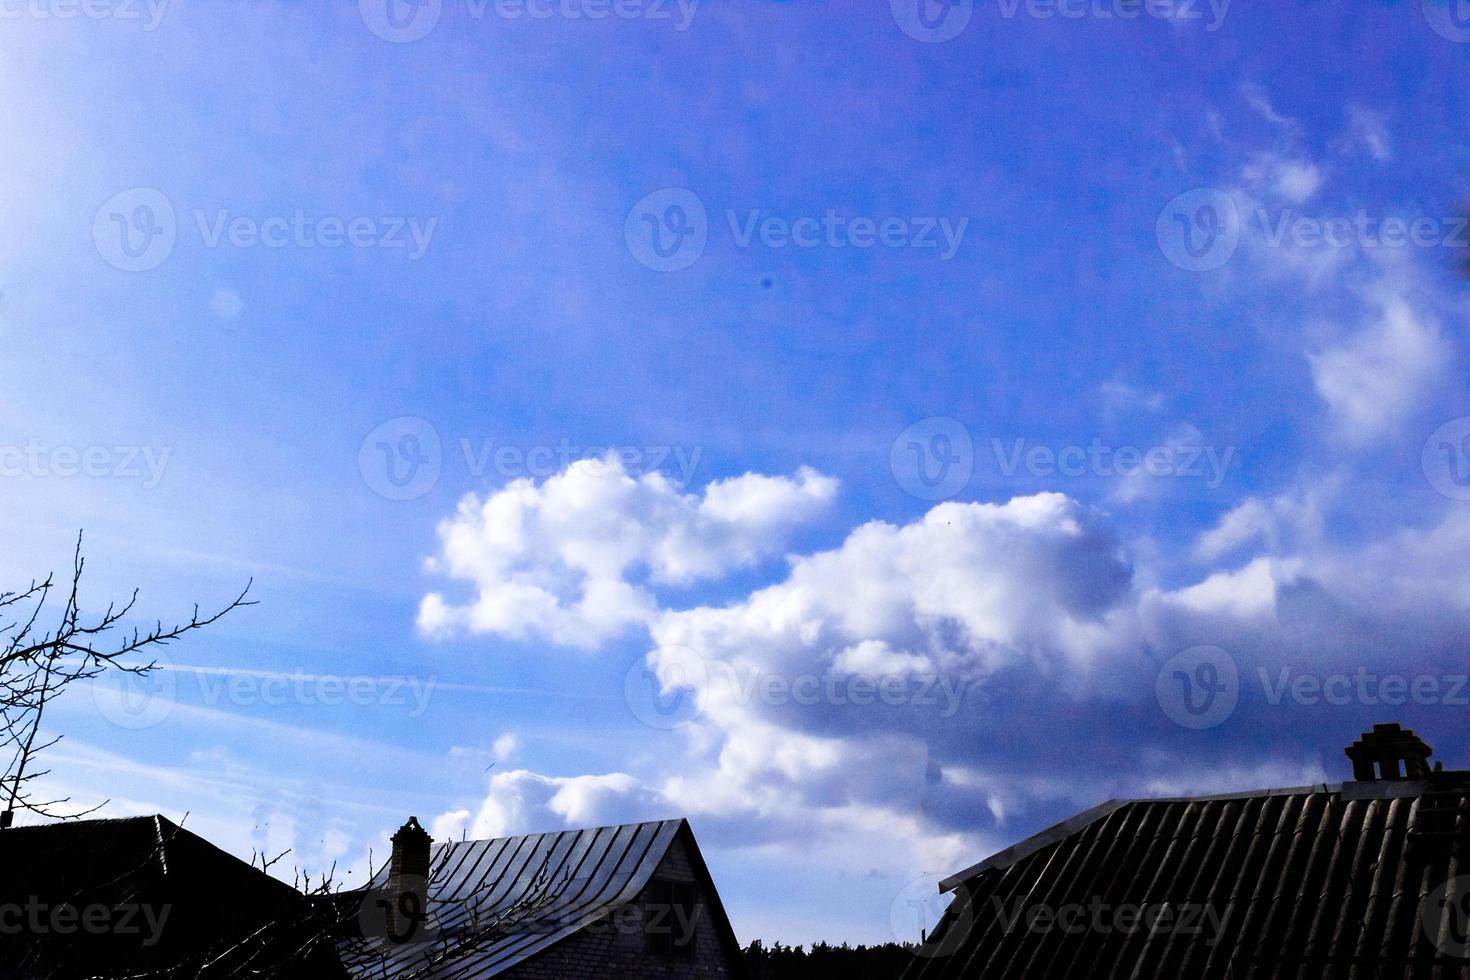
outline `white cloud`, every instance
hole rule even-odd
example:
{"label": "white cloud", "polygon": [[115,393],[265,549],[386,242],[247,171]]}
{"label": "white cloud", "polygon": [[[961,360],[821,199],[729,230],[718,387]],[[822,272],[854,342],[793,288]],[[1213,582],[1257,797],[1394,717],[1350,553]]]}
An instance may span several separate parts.
{"label": "white cloud", "polygon": [[520,739],[515,734],[507,732],[499,736],[494,742],[492,747],[494,755],[497,761],[504,761],[508,759],[518,751],[521,745]]}
{"label": "white cloud", "polygon": [[434,836],[458,837],[457,831],[466,830],[472,839],[484,839],[544,831],[556,827],[585,827],[631,822],[673,816],[657,792],[629,774],[621,773],[567,777],[546,776],[521,769],[497,774],[490,779],[487,795],[472,819],[468,810],[452,811],[435,821]]}
{"label": "white cloud", "polygon": [[1301,204],[1313,197],[1322,184],[1323,176],[1319,167],[1309,161],[1288,160],[1279,162],[1276,166],[1273,177],[1275,192],[1293,204]]}
{"label": "white cloud", "polygon": [[[1406,642],[1425,643],[1425,618],[1440,621],[1443,644],[1422,652],[1422,663],[1457,653],[1455,627],[1470,617],[1470,585],[1460,557],[1470,544],[1470,517],[1452,517],[1433,530],[1400,534],[1347,552],[1327,549],[1317,533],[1337,486],[1331,477],[1289,494],[1245,501],[1200,539],[1195,552],[1211,561],[1252,542],[1271,552],[1176,587],[1143,586],[1158,570],[1138,576],[1103,515],[1061,494],[1037,494],[1000,504],[944,502],[910,524],[866,523],[834,549],[793,557],[783,578],[727,605],[659,611],[645,623],[654,647],[647,664],[669,686],[695,688],[685,754],[642,771],[562,777],[520,769],[494,775],[480,804],[442,814],[434,832],[481,837],[681,815],[692,816],[715,847],[746,847],[773,857],[898,875],[918,869],[953,870],[1014,839],[1018,827],[1058,818],[1111,796],[1224,790],[1326,779],[1332,770],[1312,761],[1231,746],[1227,724],[1204,756],[1177,751],[1178,733],[1153,700],[1158,667],[1172,654],[1202,642],[1226,648],[1246,679],[1290,648],[1324,660],[1351,654],[1365,664],[1391,662]],[[1288,705],[1251,722],[1275,730],[1281,744],[1303,737]],[[1098,765],[1098,733],[1122,726],[1130,732],[1107,766]],[[810,701],[795,695],[805,677],[824,685]],[[875,696],[885,682],[901,696],[891,702]]]}
{"label": "white cloud", "polygon": [[1347,442],[1360,445],[1375,442],[1395,432],[1428,398],[1448,365],[1452,350],[1435,320],[1411,304],[1403,292],[1380,290],[1375,298],[1379,309],[1376,318],[1336,346],[1308,355],[1315,389],[1328,406],[1337,435]]}
{"label": "white cloud", "polygon": [[1390,162],[1393,158],[1392,142],[1384,115],[1357,105],[1348,105],[1347,110],[1348,120],[1346,140],[1350,146],[1360,147],[1373,159],[1378,162]]}
{"label": "white cloud", "polygon": [[518,638],[543,637],[561,644],[591,648],[635,625],[651,622],[658,606],[651,585],[685,585],[755,564],[781,551],[792,531],[823,512],[836,496],[836,481],[805,467],[792,478],[750,474],[709,484],[702,496],[684,493],[659,473],[629,476],[615,454],[604,460],[581,460],[539,485],[524,478],[483,499],[471,493],[440,527],[441,555],[429,562],[429,569],[472,584],[476,598],[459,606],[436,592],[425,597],[419,611],[419,627],[431,636],[461,630]]}

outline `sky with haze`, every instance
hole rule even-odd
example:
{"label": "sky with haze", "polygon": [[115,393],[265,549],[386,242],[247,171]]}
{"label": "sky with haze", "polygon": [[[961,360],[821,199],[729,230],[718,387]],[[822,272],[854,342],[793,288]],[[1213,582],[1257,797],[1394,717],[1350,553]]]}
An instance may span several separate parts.
{"label": "sky with haze", "polygon": [[940,878],[1109,797],[1219,792],[1347,779],[1341,748],[1376,721],[1412,724],[1449,767],[1470,768],[1470,404],[1465,343],[1470,6],[1459,1],[1328,3],[719,0],[364,0],[348,3],[0,0],[0,592],[66,566],[83,528],[91,608],[139,587],[142,623],[224,604],[251,578],[256,605],[169,649],[147,684],[104,681],[55,703],[49,786],[114,814],[164,813],[245,858],[255,849],[353,881],[410,813],[443,840],[687,815],[741,940],[915,940]]}

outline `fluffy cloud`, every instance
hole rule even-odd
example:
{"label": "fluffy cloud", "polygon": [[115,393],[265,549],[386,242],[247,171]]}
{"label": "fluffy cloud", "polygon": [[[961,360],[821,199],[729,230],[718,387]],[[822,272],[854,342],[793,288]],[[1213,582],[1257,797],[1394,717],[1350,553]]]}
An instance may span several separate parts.
{"label": "fluffy cloud", "polygon": [[476,840],[544,831],[552,826],[586,827],[638,821],[672,815],[656,792],[631,775],[620,773],[566,777],[545,776],[521,769],[497,774],[490,779],[486,798],[475,813],[465,808],[444,814],[435,820],[430,831],[436,839],[457,839],[466,835]]}
{"label": "fluffy cloud", "polygon": [[615,454],[604,460],[581,460],[539,485],[524,478],[483,499],[472,494],[462,500],[454,517],[440,524],[441,555],[429,562],[429,569],[470,583],[477,594],[471,601],[457,605],[436,592],[423,598],[418,618],[421,630],[433,636],[459,630],[518,638],[543,637],[560,644],[591,648],[637,624],[648,624],[657,613],[653,585],[684,585],[751,565],[780,552],[791,532],[824,510],[836,495],[836,481],[805,467],[792,478],[750,474],[709,484],[701,496],[686,494],[659,473],[630,476]]}
{"label": "fluffy cloud", "polygon": [[1327,403],[1339,436],[1352,444],[1369,444],[1397,431],[1401,424],[1427,400],[1449,363],[1453,351],[1435,320],[1413,306],[1401,291],[1383,291],[1373,298],[1378,310],[1375,318],[1340,344],[1309,356],[1313,381],[1318,394]]}
{"label": "fluffy cloud", "polygon": [[[785,578],[728,605],[661,611],[646,624],[653,647],[646,661],[668,694],[683,689],[693,700],[685,759],[662,772],[551,776],[520,770],[494,775],[476,812],[466,808],[442,815],[435,833],[483,836],[683,814],[695,817],[719,844],[841,853],[880,827],[904,828],[884,849],[864,853],[870,868],[891,873],[1004,845],[1018,821],[1034,826],[1111,796],[1242,787],[1254,773],[1267,783],[1314,781],[1329,773],[1300,730],[1307,707],[1269,704],[1257,676],[1282,667],[1281,650],[1305,650],[1287,666],[1361,664],[1385,670],[1410,647],[1423,665],[1455,662],[1455,624],[1470,621],[1469,589],[1457,557],[1470,540],[1470,518],[1453,514],[1437,527],[1338,552],[1291,528],[1317,523],[1309,493],[1245,504],[1216,530],[1212,553],[1250,544],[1267,552],[1173,589],[1140,585],[1131,560],[1101,514],[1061,494],[1043,493],[1002,504],[943,503],[906,526],[877,521],[858,527],[835,549],[794,557]],[[1181,752],[1180,733],[1154,699],[1159,666],[1173,653],[1202,642],[1226,647],[1240,670],[1243,724],[1261,743],[1252,750],[1218,737]],[[1367,704],[1358,706],[1348,729],[1383,719]],[[1443,623],[1436,638],[1426,637],[1424,619]]]}

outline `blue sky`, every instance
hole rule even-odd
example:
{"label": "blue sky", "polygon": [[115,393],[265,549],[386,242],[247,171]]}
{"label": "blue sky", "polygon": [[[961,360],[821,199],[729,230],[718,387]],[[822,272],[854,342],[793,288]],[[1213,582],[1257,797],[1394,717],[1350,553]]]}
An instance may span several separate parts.
{"label": "blue sky", "polygon": [[[97,3],[85,17],[58,0],[7,5],[0,37],[0,336],[7,377],[0,423],[0,571],[11,585],[65,565],[76,530],[86,528],[92,601],[140,585],[149,618],[225,601],[252,576],[260,603],[176,648],[141,708],[108,686],[58,702],[55,787],[118,812],[165,812],[240,854],[289,847],[300,865],[357,867],[410,812],[456,837],[688,814],[742,939],[911,939],[909,900],[943,875],[1108,796],[1238,789],[1344,777],[1340,748],[1374,720],[1414,723],[1451,767],[1470,759],[1464,693],[1470,431],[1462,334],[1467,37],[1457,6],[1409,3],[1156,4],[1135,18],[1121,2],[932,5],[726,2],[520,5],[445,0],[387,18],[381,4]],[[1179,679],[1226,678],[1219,701],[1181,701]],[[1420,682],[1420,698],[1385,706],[1382,679]]]}

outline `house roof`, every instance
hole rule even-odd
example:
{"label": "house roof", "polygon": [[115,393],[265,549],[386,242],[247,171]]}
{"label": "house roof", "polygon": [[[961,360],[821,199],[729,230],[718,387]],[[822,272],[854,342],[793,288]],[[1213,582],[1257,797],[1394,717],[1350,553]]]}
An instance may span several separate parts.
{"label": "house roof", "polygon": [[[224,975],[244,963],[258,963],[287,949],[296,923],[304,921],[309,907],[301,893],[161,816],[69,821],[0,829],[0,903],[25,907],[34,902],[44,913],[63,907],[101,906],[116,911],[118,928],[101,931],[0,931],[0,963],[91,969],[102,963],[115,970],[214,964],[214,972],[199,975]],[[156,935],[143,915],[124,912],[151,909],[158,917]],[[301,963],[320,963],[316,958],[302,956]]]}
{"label": "house roof", "polygon": [[1453,902],[1465,898],[1446,884],[1470,870],[1470,772],[1437,772],[1416,780],[1388,779],[1201,797],[1110,801],[1036,835],[940,883],[956,897],[906,977],[918,980],[970,977],[1171,976],[1287,977],[1417,975],[1470,978],[1470,959]]}
{"label": "house roof", "polygon": [[[442,941],[396,946],[384,938],[345,940],[340,947],[343,962],[355,976],[409,975],[427,978],[477,978],[494,976],[526,960],[572,934],[602,919],[640,894],[675,841],[683,834],[691,846],[696,875],[704,878],[716,927],[735,943],[686,820],[671,820],[435,845],[427,889],[432,927]],[[386,888],[389,872],[385,867],[364,890],[369,894]]]}

